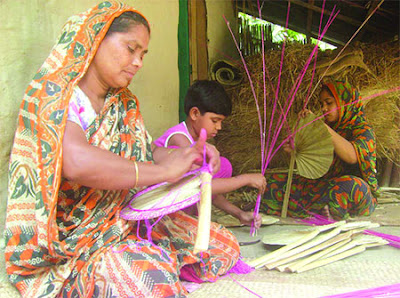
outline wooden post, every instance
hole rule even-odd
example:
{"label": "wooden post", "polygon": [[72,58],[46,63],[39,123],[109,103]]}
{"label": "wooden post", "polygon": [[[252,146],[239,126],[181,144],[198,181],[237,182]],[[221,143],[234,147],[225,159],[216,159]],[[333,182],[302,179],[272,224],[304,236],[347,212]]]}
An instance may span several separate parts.
{"label": "wooden post", "polygon": [[295,159],[295,151],[294,149],[291,153],[291,157],[290,162],[288,176],[287,181],[286,188],[283,201],[281,215],[282,218],[286,218],[287,216],[287,212],[290,196],[292,180],[294,167]]}

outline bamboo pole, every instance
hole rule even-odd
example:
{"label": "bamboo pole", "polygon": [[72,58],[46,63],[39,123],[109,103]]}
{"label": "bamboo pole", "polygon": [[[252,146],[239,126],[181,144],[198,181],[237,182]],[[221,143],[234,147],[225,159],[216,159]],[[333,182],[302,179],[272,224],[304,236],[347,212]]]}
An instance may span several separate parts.
{"label": "bamboo pole", "polygon": [[290,195],[291,189],[292,180],[294,167],[295,159],[295,152],[294,149],[291,153],[291,156],[289,170],[287,181],[286,188],[284,196],[281,214],[282,219],[287,217],[287,213]]}
{"label": "bamboo pole", "polygon": [[202,172],[200,176],[201,176],[201,195],[199,209],[199,213],[197,234],[195,243],[194,248],[194,253],[196,253],[208,250],[210,235],[211,213],[212,202],[211,195],[211,185],[212,175],[207,172]]}

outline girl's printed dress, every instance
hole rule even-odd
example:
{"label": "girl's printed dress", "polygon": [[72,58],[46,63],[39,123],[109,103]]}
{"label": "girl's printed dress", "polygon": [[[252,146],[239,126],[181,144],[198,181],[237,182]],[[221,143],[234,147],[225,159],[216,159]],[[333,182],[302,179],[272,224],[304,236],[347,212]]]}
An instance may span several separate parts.
{"label": "girl's printed dress", "polygon": [[[294,217],[303,217],[308,216],[310,212],[317,213],[328,204],[331,215],[336,218],[346,218],[350,216],[370,215],[374,210],[377,204],[378,186],[376,176],[376,150],[375,137],[372,129],[365,120],[362,102],[358,92],[346,82],[338,81],[325,83],[334,96],[339,110],[339,119],[332,127],[336,132],[347,140],[353,145],[357,155],[358,162],[354,165],[348,165],[335,155],[333,162],[328,172],[322,178],[313,180],[294,175],[290,191],[290,196],[288,210],[288,215]],[[267,181],[267,189],[262,201],[260,209],[268,214],[281,215],[282,204],[287,182],[287,174],[273,174]]]}
{"label": "girl's printed dress", "polygon": [[[126,88],[110,90],[102,110],[98,115],[83,115],[89,112],[76,96],[78,83],[85,73],[109,27],[114,18],[126,11],[136,11],[126,5],[112,1],[106,1],[79,15],[70,18],[51,53],[27,88],[20,110],[9,170],[9,193],[5,235],[7,243],[5,252],[7,272],[10,280],[25,297],[185,297],[187,293],[178,276],[185,272],[202,281],[214,280],[231,269],[239,259],[239,246],[234,236],[220,225],[212,224],[209,250],[194,255],[193,250],[198,220],[180,211],[162,218],[151,231],[147,231],[143,223],[123,220],[119,215],[137,189],[112,191],[89,188],[62,178],[62,141],[67,120],[80,123],[84,129],[88,143],[133,161],[152,163],[151,138],[145,128],[136,97]],[[152,242],[146,241],[150,234]]]}

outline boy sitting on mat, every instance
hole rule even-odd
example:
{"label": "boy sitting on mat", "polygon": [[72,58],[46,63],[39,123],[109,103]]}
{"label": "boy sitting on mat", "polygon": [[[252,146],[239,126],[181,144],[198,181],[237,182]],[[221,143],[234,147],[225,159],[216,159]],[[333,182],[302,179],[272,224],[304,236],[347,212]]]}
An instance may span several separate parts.
{"label": "boy sitting on mat", "polygon": [[[187,116],[186,120],[175,126],[169,129],[159,138],[154,142],[157,146],[164,147],[183,147],[190,146],[198,140],[201,128],[207,129],[207,139],[213,139],[221,128],[222,121],[231,114],[232,108],[231,100],[221,84],[216,81],[202,80],[197,80],[188,90],[185,98],[184,107]],[[252,173],[244,174],[232,177],[232,166],[227,158],[220,157],[221,164],[220,169],[213,177],[212,185],[213,203],[218,208],[239,219],[241,224],[250,225],[254,222],[256,228],[259,228],[261,224],[261,216],[254,217],[253,212],[246,212],[231,203],[225,198],[224,194],[246,186],[257,188],[263,194],[266,186],[266,179],[261,173]]]}

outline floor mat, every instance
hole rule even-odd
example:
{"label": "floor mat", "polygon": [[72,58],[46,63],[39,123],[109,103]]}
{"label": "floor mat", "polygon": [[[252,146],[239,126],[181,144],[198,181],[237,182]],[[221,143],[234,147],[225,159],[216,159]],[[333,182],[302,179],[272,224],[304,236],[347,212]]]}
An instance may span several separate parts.
{"label": "floor mat", "polygon": [[[379,287],[400,283],[400,250],[386,245],[381,247],[369,248],[363,253],[302,273],[284,273],[273,270],[259,269],[247,275],[232,275],[221,278],[214,283],[202,284],[201,288],[190,294],[191,298],[227,297],[231,298],[248,297],[263,297],[286,298],[319,297]],[[265,249],[260,243],[255,245],[242,247],[242,255],[248,259],[265,254]],[[400,234],[400,228],[382,227],[379,231],[387,233],[392,230],[393,234]],[[236,232],[239,241],[244,240],[247,230],[241,234]],[[268,230],[280,228],[270,226]]]}

